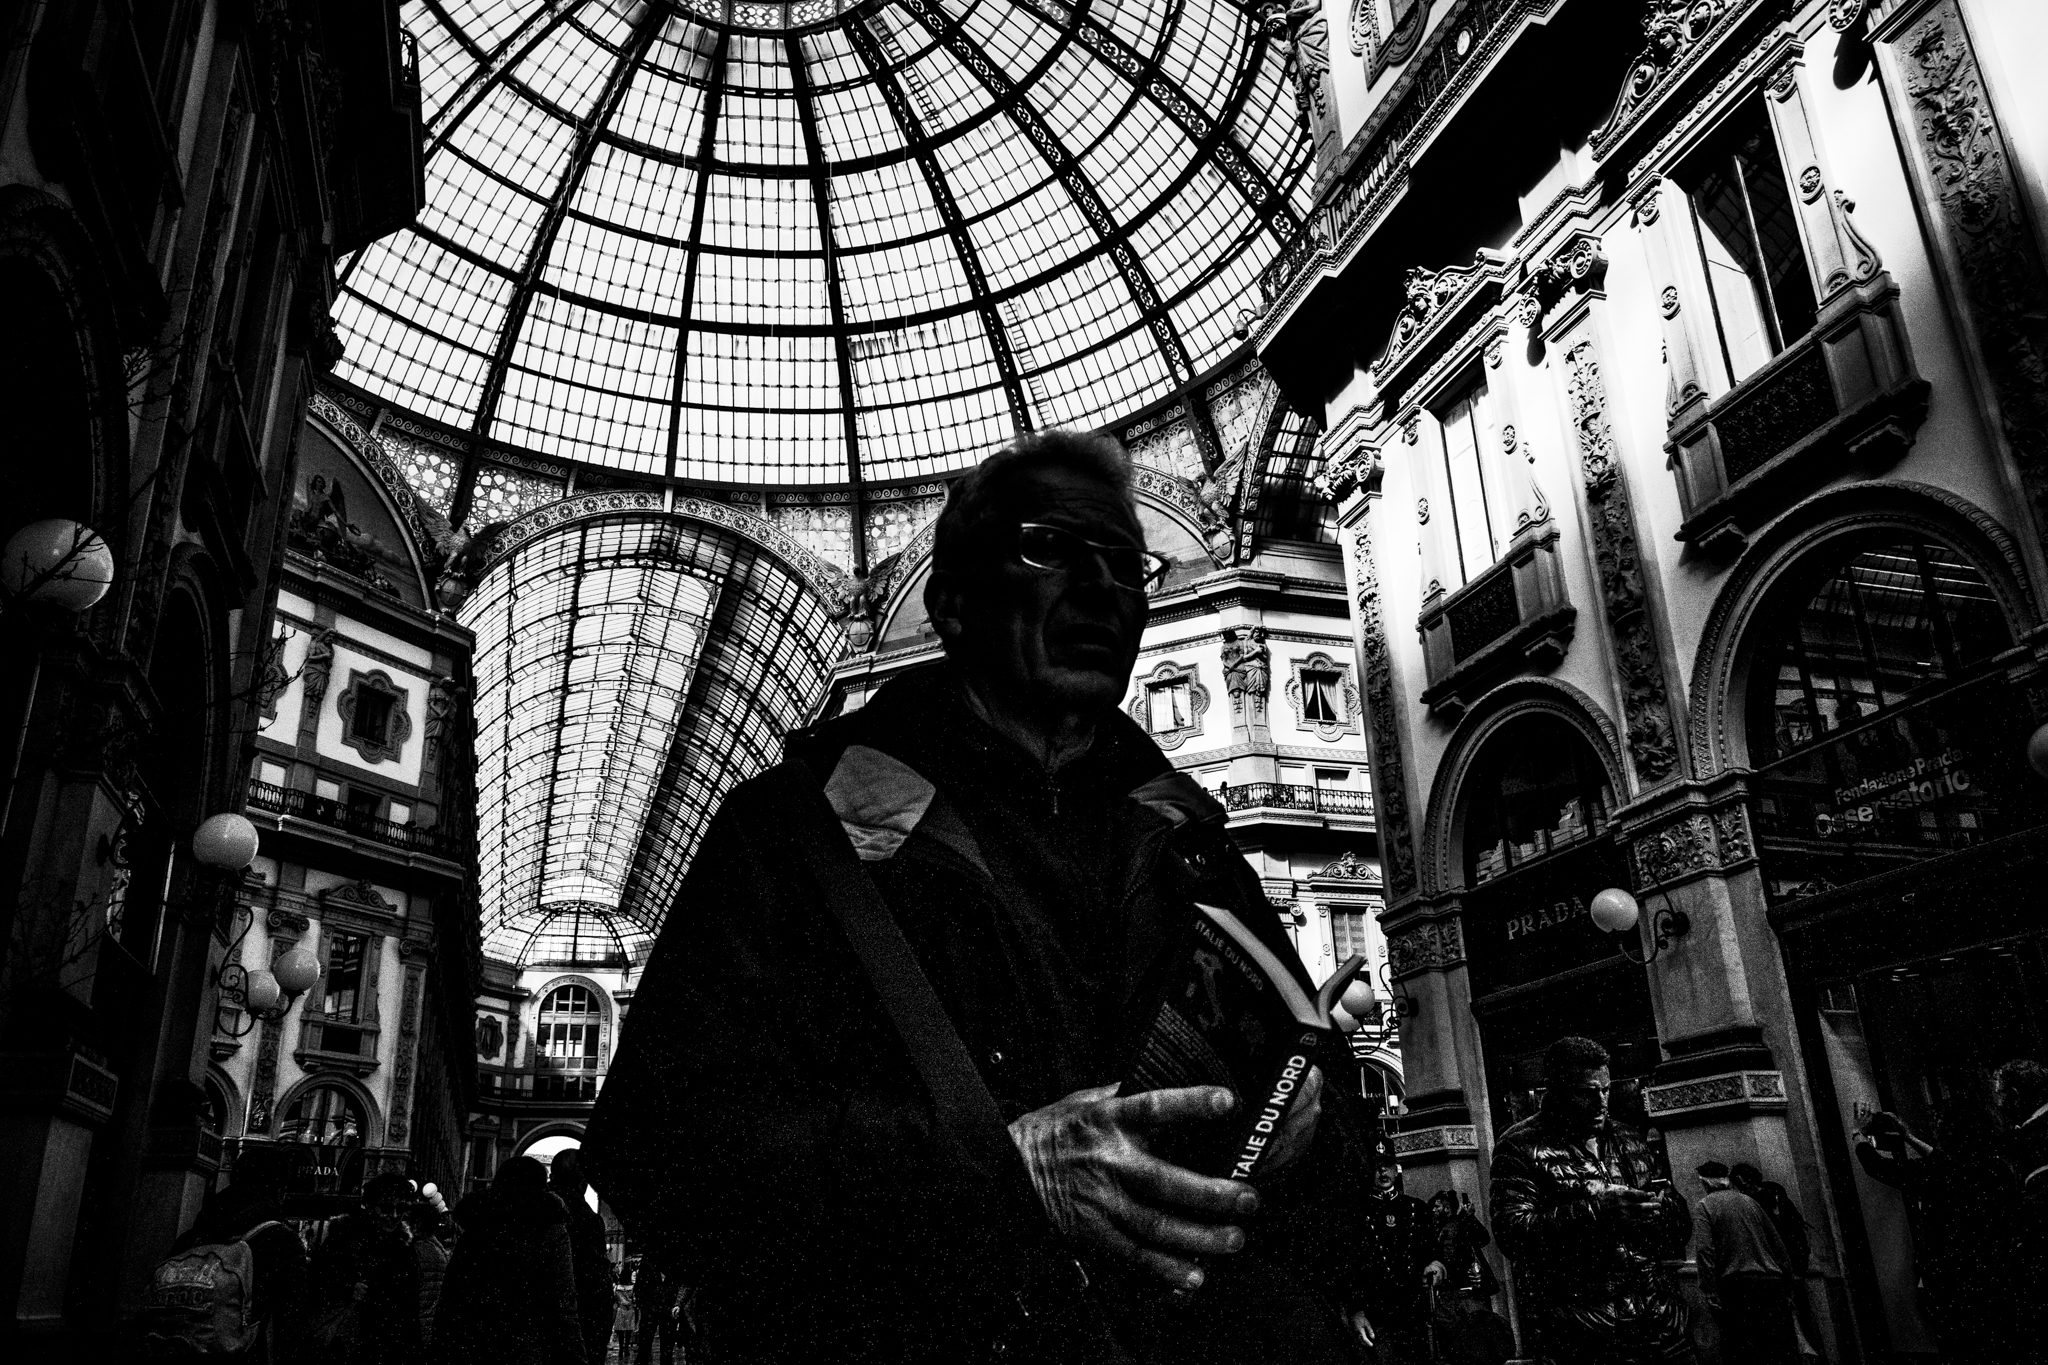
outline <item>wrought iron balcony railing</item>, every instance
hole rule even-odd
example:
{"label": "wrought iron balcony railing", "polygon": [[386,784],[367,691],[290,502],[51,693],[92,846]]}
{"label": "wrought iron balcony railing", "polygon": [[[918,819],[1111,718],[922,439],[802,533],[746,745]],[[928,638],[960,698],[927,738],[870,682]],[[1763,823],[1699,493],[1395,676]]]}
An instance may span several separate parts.
{"label": "wrought iron balcony railing", "polygon": [[1372,816],[1374,812],[1373,796],[1367,791],[1322,788],[1305,785],[1260,782],[1225,786],[1215,793],[1226,809],[1233,812],[1256,809],[1278,809],[1348,816]]}
{"label": "wrought iron balcony railing", "polygon": [[459,856],[459,841],[449,832],[438,827],[403,824],[355,810],[344,803],[301,790],[284,788],[252,779],[247,793],[250,806],[272,814],[292,816],[395,847],[447,857]]}

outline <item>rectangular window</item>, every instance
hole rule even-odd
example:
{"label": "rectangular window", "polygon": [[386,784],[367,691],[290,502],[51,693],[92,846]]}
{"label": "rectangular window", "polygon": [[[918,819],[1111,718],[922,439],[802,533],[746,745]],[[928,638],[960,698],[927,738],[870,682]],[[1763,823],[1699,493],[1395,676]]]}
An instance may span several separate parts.
{"label": "rectangular window", "polygon": [[258,780],[264,784],[276,787],[283,787],[287,779],[287,770],[284,765],[266,760],[258,760]]}
{"label": "rectangular window", "polygon": [[1349,721],[1342,686],[1342,675],[1336,671],[1304,668],[1300,674],[1303,711],[1304,720],[1312,724],[1343,724]]}
{"label": "rectangular window", "polygon": [[341,796],[341,789],[338,782],[324,778],[315,780],[315,796],[321,800],[330,801],[339,801]]}
{"label": "rectangular window", "polygon": [[322,1013],[332,1018],[355,1021],[361,1008],[367,940],[363,935],[336,933],[329,936],[328,961],[322,980],[323,994]]}
{"label": "rectangular window", "polygon": [[1186,728],[1192,723],[1191,692],[1190,684],[1185,680],[1177,680],[1153,686],[1148,689],[1148,729],[1154,733],[1163,733]]}
{"label": "rectangular window", "polygon": [[1693,230],[1708,283],[1719,350],[1732,385],[1749,376],[1815,325],[1817,306],[1794,206],[1764,110],[1754,105],[1739,114],[1690,160],[1677,177],[1687,195]]}
{"label": "rectangular window", "polygon": [[1493,564],[1500,552],[1491,511],[1482,454],[1479,406],[1485,391],[1481,385],[1442,413],[1446,482],[1452,506],[1443,510],[1453,545],[1450,557],[1458,582],[1447,587],[1463,586]]}
{"label": "rectangular window", "polygon": [[386,744],[395,699],[391,694],[366,687],[359,687],[355,690],[353,712],[350,723],[351,733],[354,737],[375,745]]}
{"label": "rectangular window", "polygon": [[346,805],[351,814],[366,819],[378,819],[381,815],[384,799],[381,793],[371,789],[352,787],[348,791]]}
{"label": "rectangular window", "polygon": [[1331,912],[1333,943],[1336,961],[1340,963],[1355,953],[1371,958],[1368,942],[1368,913],[1361,909],[1341,909],[1333,908]]}

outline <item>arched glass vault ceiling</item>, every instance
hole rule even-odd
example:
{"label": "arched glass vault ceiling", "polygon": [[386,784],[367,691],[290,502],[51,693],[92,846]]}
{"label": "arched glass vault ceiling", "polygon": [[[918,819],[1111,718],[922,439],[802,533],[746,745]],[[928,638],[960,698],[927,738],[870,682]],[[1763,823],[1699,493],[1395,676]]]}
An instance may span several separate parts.
{"label": "arched glass vault ceiling", "polygon": [[807,720],[822,692],[836,633],[805,583],[779,560],[730,528],[671,518],[581,520],[522,544],[491,568],[459,614],[475,635],[480,884],[485,953],[520,964],[643,958],[717,802],[732,786],[778,759],[781,734]]}
{"label": "arched glass vault ceiling", "polygon": [[406,17],[419,39],[429,142],[427,207],[418,223],[348,261],[338,319],[348,347],[340,374],[394,405],[515,448],[642,473],[748,485],[826,485],[927,477],[964,468],[1020,428],[1104,424],[1179,390],[1229,356],[1238,301],[1308,207],[1311,172],[1280,44],[1226,0],[801,0],[423,0]]}

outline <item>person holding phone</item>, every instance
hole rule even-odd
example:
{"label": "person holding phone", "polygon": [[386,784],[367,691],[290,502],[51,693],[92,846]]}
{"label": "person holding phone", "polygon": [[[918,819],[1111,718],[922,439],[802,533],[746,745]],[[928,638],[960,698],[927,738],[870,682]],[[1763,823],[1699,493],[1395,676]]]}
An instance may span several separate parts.
{"label": "person holding phone", "polygon": [[1606,1049],[1591,1039],[1567,1036],[1554,1042],[1544,1055],[1544,1097],[1539,1111],[1502,1134],[1493,1153],[1490,1209],[1495,1236],[1514,1266],[1542,1356],[1558,1365],[1644,1365],[1695,1360],[1690,1338],[1691,1314],[1664,1262],[1683,1254],[1692,1228],[1688,1205],[1659,1174],[1641,1134],[1612,1120],[1607,1108],[1612,1085]]}

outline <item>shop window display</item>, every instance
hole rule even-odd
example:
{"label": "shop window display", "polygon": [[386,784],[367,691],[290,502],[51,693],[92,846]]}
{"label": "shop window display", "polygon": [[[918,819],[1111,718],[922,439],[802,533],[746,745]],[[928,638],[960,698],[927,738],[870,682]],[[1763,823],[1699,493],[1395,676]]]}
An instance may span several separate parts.
{"label": "shop window display", "polygon": [[1794,901],[1936,853],[1960,850],[2038,822],[2041,813],[2022,768],[2028,714],[1989,663],[2013,642],[1995,598],[1982,575],[1952,548],[1917,538],[1893,537],[1865,542],[1790,585],[1763,619],[1784,624],[1759,642],[1752,655],[1748,725],[1759,835],[1765,847],[1766,886],[1774,900]]}
{"label": "shop window display", "polygon": [[1467,886],[1477,886],[1564,849],[1581,844],[1603,832],[1614,800],[1604,772],[1583,741],[1562,722],[1534,717],[1514,724],[1512,740],[1495,739],[1491,752],[1498,757],[1475,772],[1472,789],[1488,795],[1474,802],[1466,818]]}

